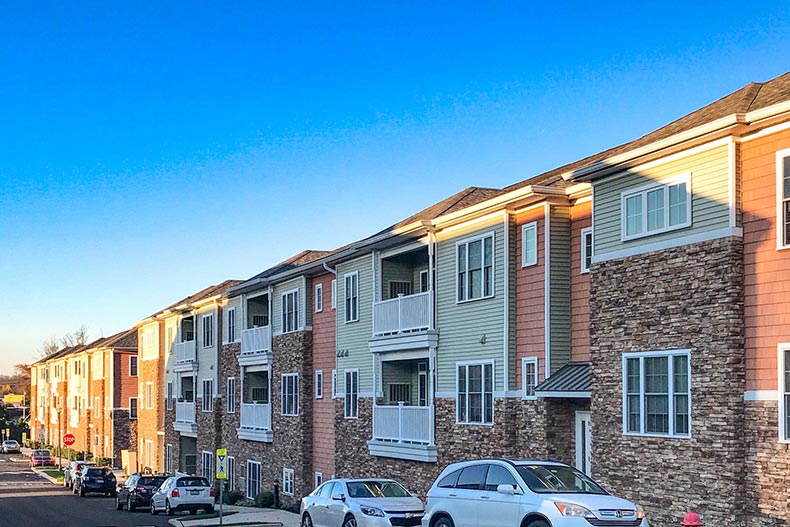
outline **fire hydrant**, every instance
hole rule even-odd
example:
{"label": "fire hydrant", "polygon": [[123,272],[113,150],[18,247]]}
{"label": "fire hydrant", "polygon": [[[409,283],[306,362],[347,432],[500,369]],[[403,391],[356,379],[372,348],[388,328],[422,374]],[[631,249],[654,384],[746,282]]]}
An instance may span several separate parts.
{"label": "fire hydrant", "polygon": [[703,527],[704,525],[697,513],[692,511],[688,511],[685,515],[681,523],[681,527]]}

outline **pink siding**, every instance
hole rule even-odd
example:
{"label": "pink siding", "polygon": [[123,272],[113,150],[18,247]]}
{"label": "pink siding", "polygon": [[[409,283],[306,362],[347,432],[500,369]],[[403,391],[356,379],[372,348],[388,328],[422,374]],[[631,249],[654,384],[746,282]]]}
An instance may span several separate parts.
{"label": "pink siding", "polygon": [[581,274],[581,263],[582,247],[581,230],[591,226],[591,202],[587,201],[573,206],[571,210],[571,227],[572,231],[571,266],[571,361],[589,361],[589,323],[590,319],[589,302],[589,290],[590,286],[589,273]]}
{"label": "pink siding", "polygon": [[335,367],[336,342],[335,337],[335,311],[331,306],[331,281],[336,277],[331,274],[324,274],[313,279],[312,285],[314,294],[316,284],[322,284],[323,292],[323,311],[315,312],[315,300],[311,308],[313,312],[313,371],[323,370],[323,399],[314,399],[313,414],[313,472],[322,472],[325,480],[329,479],[335,472],[334,402],[332,398],[332,371]]}

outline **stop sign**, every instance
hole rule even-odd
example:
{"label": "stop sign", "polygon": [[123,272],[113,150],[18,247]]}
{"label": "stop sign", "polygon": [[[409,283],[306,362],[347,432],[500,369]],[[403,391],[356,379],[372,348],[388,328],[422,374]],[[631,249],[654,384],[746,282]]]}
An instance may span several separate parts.
{"label": "stop sign", "polygon": [[65,434],[63,438],[63,444],[67,446],[70,446],[74,444],[76,440],[75,436],[72,434]]}

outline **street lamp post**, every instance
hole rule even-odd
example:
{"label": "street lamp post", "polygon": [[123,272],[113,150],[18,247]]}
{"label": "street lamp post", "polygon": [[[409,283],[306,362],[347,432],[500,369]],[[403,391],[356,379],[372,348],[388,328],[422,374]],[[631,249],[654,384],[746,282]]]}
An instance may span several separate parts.
{"label": "street lamp post", "polygon": [[62,454],[63,442],[61,425],[63,408],[60,400],[57,405],[58,423],[59,448],[58,455],[59,467],[62,471]]}

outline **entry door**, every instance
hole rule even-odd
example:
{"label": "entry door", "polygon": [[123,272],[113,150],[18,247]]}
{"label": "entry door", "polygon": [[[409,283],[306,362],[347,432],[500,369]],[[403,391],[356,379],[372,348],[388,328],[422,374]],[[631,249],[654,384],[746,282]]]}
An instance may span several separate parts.
{"label": "entry door", "polygon": [[575,419],[575,436],[576,468],[591,477],[591,448],[592,444],[591,437],[591,425],[590,412],[582,411],[577,411]]}

